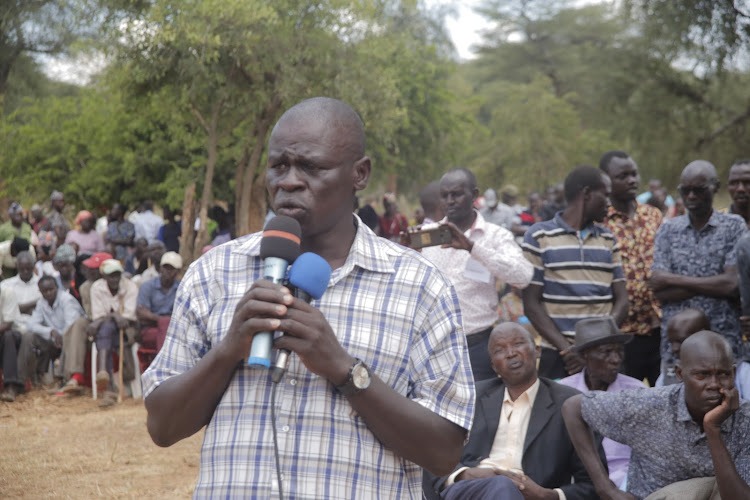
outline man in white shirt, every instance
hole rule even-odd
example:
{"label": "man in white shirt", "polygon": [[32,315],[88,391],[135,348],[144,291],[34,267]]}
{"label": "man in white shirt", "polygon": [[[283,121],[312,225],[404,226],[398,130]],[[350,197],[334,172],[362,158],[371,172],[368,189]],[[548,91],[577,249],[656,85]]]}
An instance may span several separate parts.
{"label": "man in white shirt", "polygon": [[35,307],[38,300],[42,298],[38,285],[39,277],[34,274],[35,259],[27,250],[18,254],[16,258],[16,262],[18,273],[16,276],[0,282],[0,286],[12,289],[16,297],[19,313],[15,321],[15,328],[23,334],[27,332],[27,324]]}
{"label": "man in white shirt", "polygon": [[135,230],[135,238],[146,238],[149,243],[151,243],[157,240],[159,230],[164,223],[163,218],[153,213],[153,203],[149,201],[143,203],[144,210],[137,215],[134,222]]}
{"label": "man in white shirt", "polygon": [[[505,500],[556,498],[563,500],[593,500],[598,498],[591,481],[569,438],[560,410],[564,401],[581,392],[538,376],[536,366],[540,350],[527,330],[517,323],[503,323],[493,329],[489,342],[489,351],[493,366],[499,378],[477,382],[477,407],[469,441],[464,449],[461,461],[452,474],[435,482],[435,488],[445,500],[484,498],[501,498]],[[598,447],[600,458],[605,461],[600,441]]]}
{"label": "man in white shirt", "polygon": [[435,264],[447,277],[456,290],[459,299],[464,329],[466,333],[472,369],[475,381],[495,377],[487,351],[487,342],[492,328],[498,321],[498,303],[497,288],[498,280],[522,289],[528,285],[532,277],[533,267],[525,257],[508,230],[488,222],[472,206],[478,195],[478,190],[475,176],[469,169],[459,167],[449,171],[440,179],[440,191],[441,201],[446,217],[439,223],[449,226],[453,240],[447,248],[431,247],[423,249],[423,255]]}

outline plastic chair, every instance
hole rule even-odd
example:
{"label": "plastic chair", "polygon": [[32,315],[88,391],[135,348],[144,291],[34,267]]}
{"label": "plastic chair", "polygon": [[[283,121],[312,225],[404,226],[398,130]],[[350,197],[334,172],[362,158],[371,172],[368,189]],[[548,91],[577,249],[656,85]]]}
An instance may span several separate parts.
{"label": "plastic chair", "polygon": [[[134,367],[135,377],[130,383],[131,394],[133,398],[142,398],[141,379],[141,368],[139,362],[135,362]],[[96,400],[98,396],[98,390],[95,378],[97,370],[97,359],[98,351],[96,347],[96,343],[92,341],[91,348],[91,353],[92,391],[93,399]],[[131,347],[131,351],[134,361],[139,359],[138,356],[138,351],[140,347],[139,343],[134,343]]]}

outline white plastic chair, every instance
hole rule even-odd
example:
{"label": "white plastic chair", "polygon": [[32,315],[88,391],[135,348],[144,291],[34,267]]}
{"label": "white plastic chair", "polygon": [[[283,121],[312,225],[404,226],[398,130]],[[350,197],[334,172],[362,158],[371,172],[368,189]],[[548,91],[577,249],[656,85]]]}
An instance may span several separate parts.
{"label": "white plastic chair", "polygon": [[[137,353],[140,346],[138,343],[134,343],[131,348],[131,353],[134,360],[135,377],[130,383],[131,394],[133,398],[142,398],[140,365]],[[96,342],[91,342],[91,357],[92,389],[93,399],[96,400],[98,396],[97,384],[96,383],[97,363],[97,357],[98,351],[96,347]]]}

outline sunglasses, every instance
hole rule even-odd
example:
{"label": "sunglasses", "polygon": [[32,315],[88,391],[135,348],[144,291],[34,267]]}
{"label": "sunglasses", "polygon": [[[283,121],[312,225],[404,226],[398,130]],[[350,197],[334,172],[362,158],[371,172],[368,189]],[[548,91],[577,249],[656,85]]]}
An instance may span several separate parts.
{"label": "sunglasses", "polygon": [[706,195],[712,187],[712,184],[705,184],[700,186],[685,186],[679,185],[677,188],[683,198],[687,197],[691,192],[699,197]]}

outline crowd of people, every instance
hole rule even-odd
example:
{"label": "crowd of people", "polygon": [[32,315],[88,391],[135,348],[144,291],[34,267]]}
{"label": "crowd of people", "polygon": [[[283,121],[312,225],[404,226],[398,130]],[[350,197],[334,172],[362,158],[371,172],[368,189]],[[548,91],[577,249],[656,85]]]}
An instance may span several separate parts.
{"label": "crowd of people", "polygon": [[[45,214],[39,205],[34,205],[26,212],[18,202],[9,203],[9,220],[0,226],[0,247],[3,251],[0,291],[0,330],[3,334],[1,355],[4,386],[0,400],[11,403],[28,387],[48,387],[49,393],[58,396],[75,396],[83,394],[86,386],[85,365],[92,342],[97,350],[97,366],[91,368],[91,377],[98,390],[101,407],[115,404],[120,387],[134,378],[137,360],[133,358],[130,346],[137,342],[145,351],[148,360],[163,346],[179,281],[176,277],[182,268],[182,259],[178,253],[180,228],[167,209],[166,220],[154,213],[152,203],[146,201],[126,219],[127,209],[121,204],[114,205],[108,214],[98,219],[88,210],[79,211],[71,225],[65,215],[65,197],[57,190],[49,198],[49,211]],[[115,380],[113,359],[123,360],[122,381]]]}
{"label": "crowd of people", "polygon": [[[526,208],[518,204],[519,190],[511,184],[481,193],[473,171],[454,167],[422,189],[412,222],[400,212],[395,194],[384,194],[381,216],[374,202],[358,207],[355,194],[367,186],[371,170],[360,117],[347,105],[334,99],[314,97],[287,110],[276,125],[269,140],[266,179],[273,213],[294,218],[301,224],[300,249],[321,255],[334,269],[324,296],[309,303],[295,296],[290,286],[265,280],[260,233],[233,239],[226,218],[221,222],[214,247],[187,269],[180,285],[182,261],[165,240],[176,232],[146,204],[129,223],[124,206],[113,207],[103,233],[92,213],[80,211],[71,230],[62,214],[63,194],[52,193],[50,214],[11,203],[9,222],[0,227],[9,251],[3,256],[2,309],[4,401],[12,401],[28,377],[35,384],[53,365],[58,394],[80,394],[83,389],[83,362],[89,341],[100,352],[92,371],[104,405],[114,405],[113,355],[120,342],[137,342],[159,353],[142,377],[149,432],[157,445],[168,446],[206,427],[195,497],[213,497],[521,499],[750,498],[750,232],[750,159],[732,165],[726,184],[733,203],[724,211],[713,205],[721,184],[714,165],[699,159],[684,166],[674,199],[657,179],[641,194],[637,161],[623,150],[603,153],[598,166],[573,167],[562,183],[528,194]],[[277,331],[273,346],[293,353],[280,383],[245,362],[255,333]],[[447,227],[443,244],[415,244],[414,236]],[[134,359],[127,359],[122,380],[132,379]]]}

